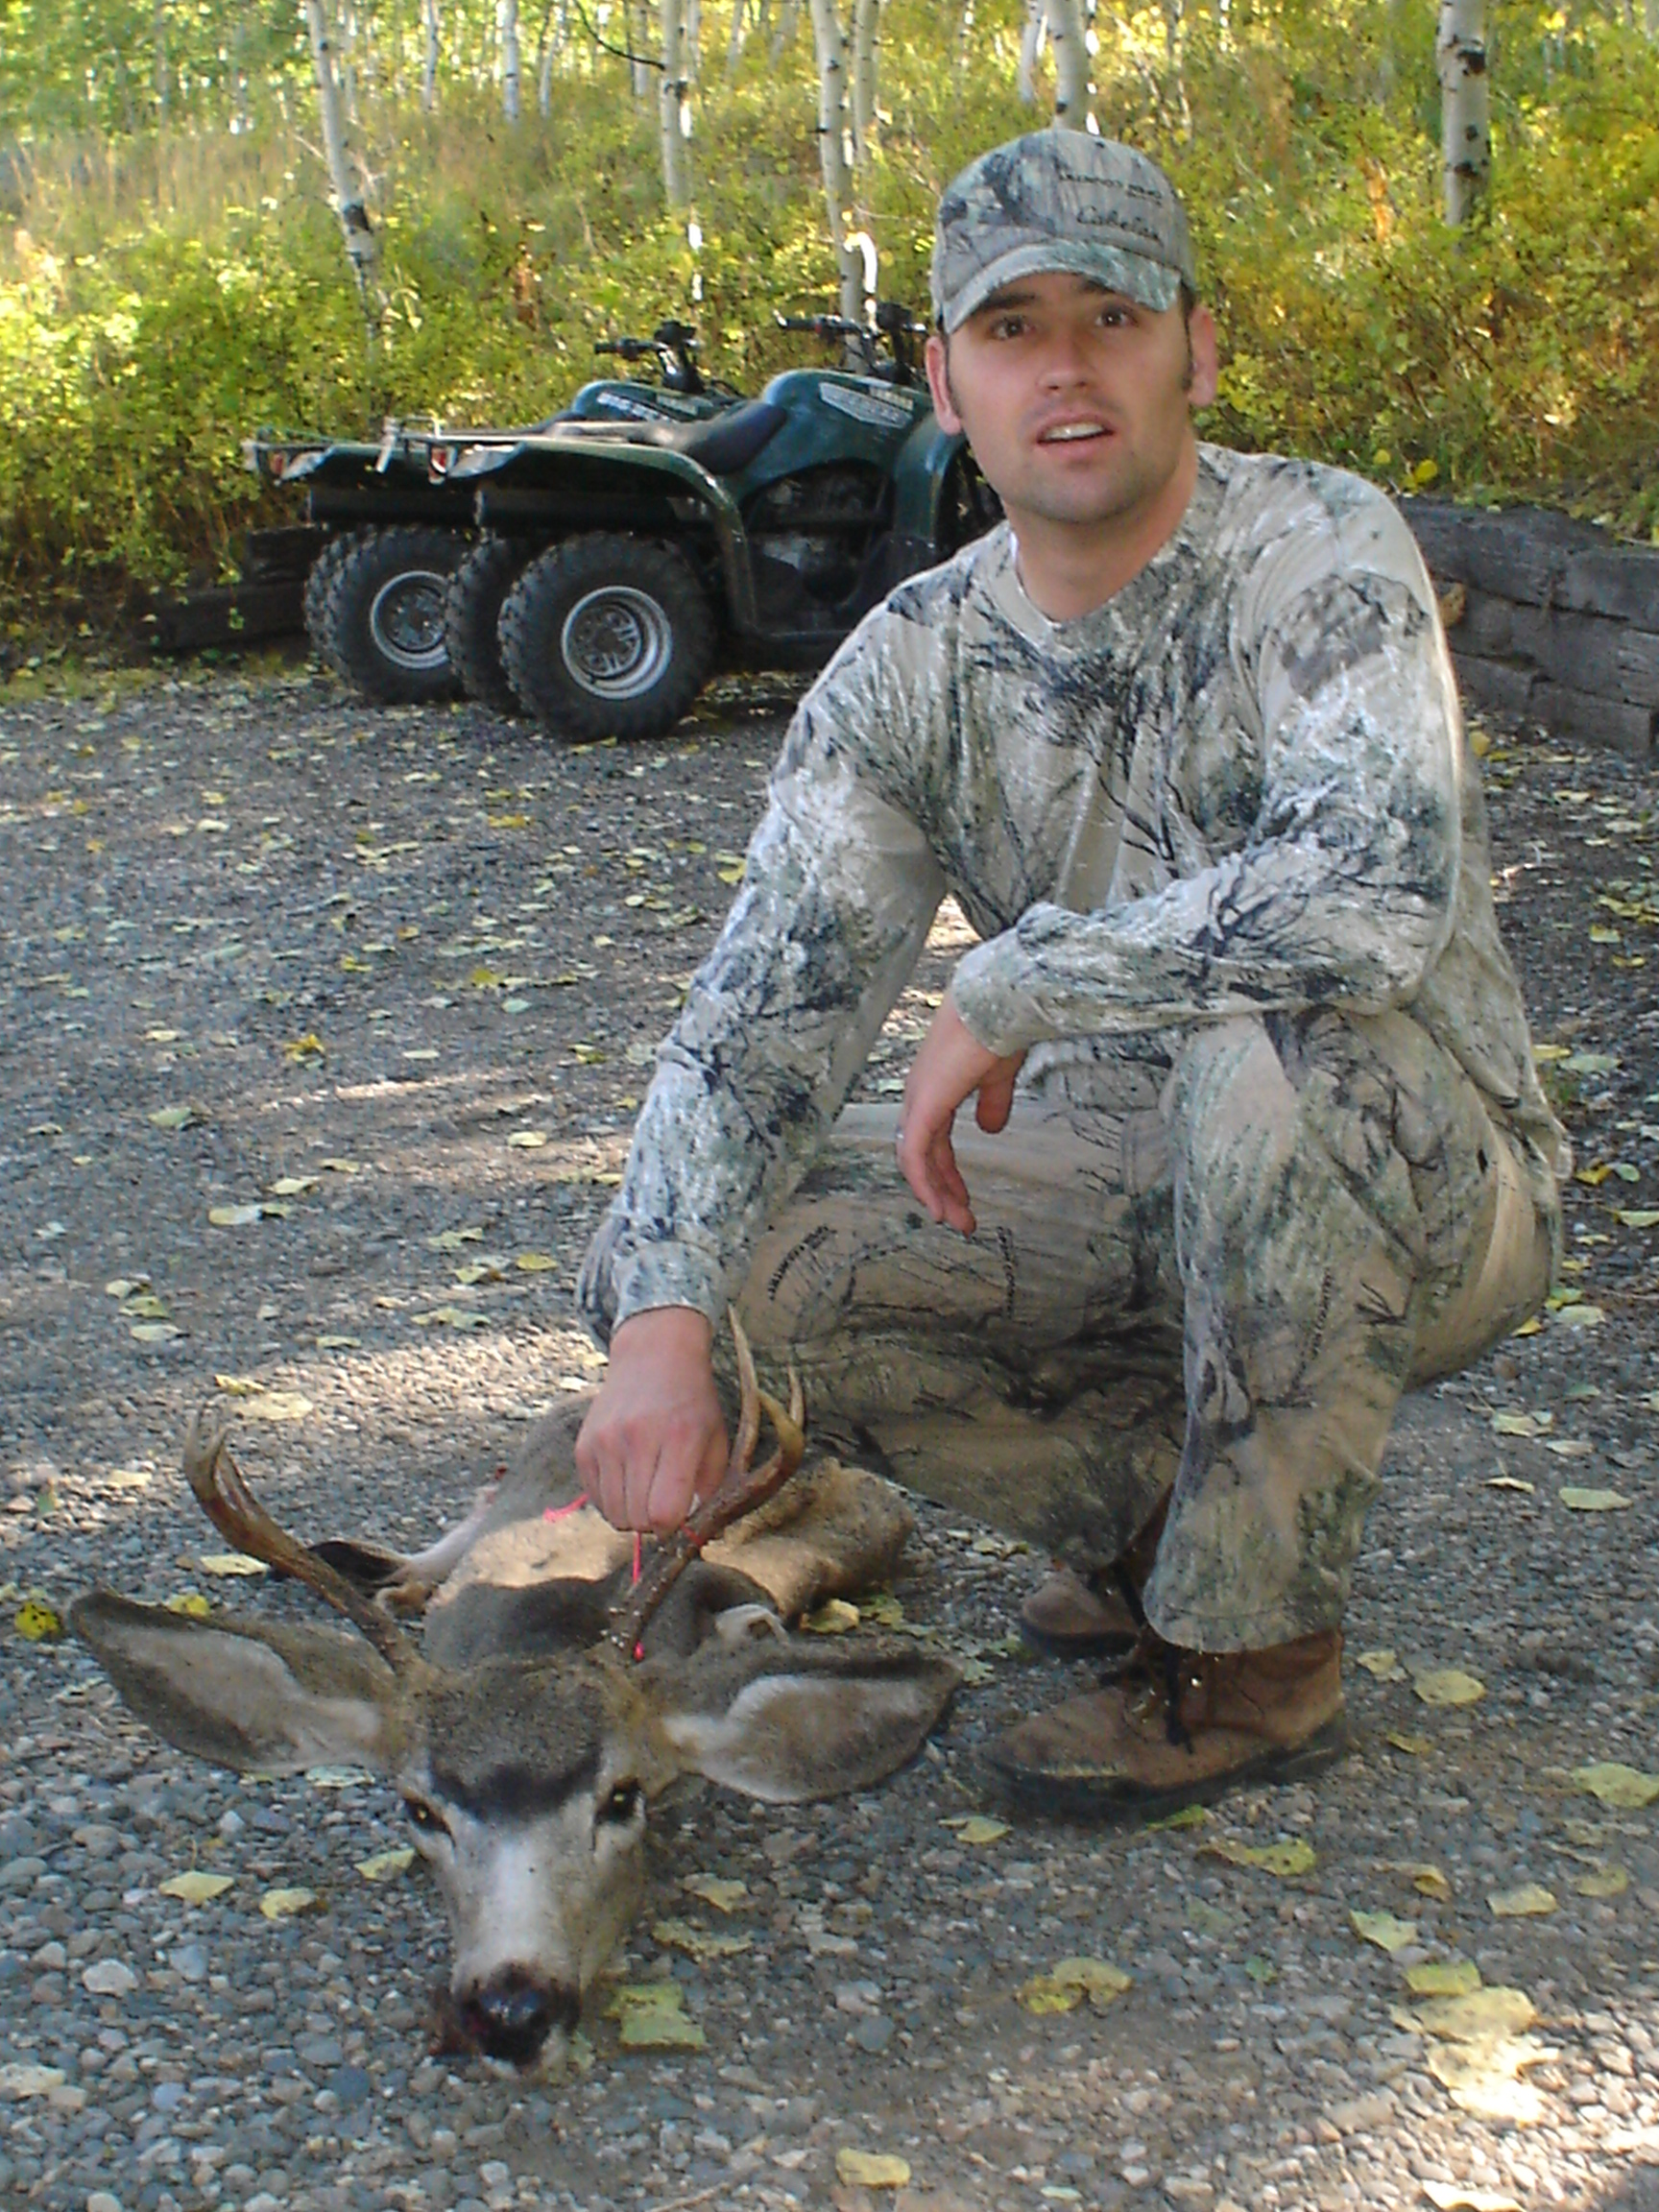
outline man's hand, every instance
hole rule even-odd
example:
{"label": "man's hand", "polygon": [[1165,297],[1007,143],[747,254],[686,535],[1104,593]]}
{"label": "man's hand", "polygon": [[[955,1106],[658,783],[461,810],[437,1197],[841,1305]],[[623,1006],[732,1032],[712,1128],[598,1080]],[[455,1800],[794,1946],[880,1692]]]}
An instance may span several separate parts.
{"label": "man's hand", "polygon": [[575,1465],[590,1499],[616,1528],[668,1532],[682,1525],[697,1498],[712,1493],[728,1470],[729,1448],[723,1415],[711,1374],[711,1326],[702,1314],[687,1308],[664,1308],[636,1314],[613,1331],[607,1378],[576,1441]]}
{"label": "man's hand", "polygon": [[1005,1126],[1011,1110],[1015,1081],[1025,1053],[998,1057],[974,1040],[948,995],[934,1019],[906,1080],[897,1144],[898,1165],[907,1183],[935,1222],[946,1222],[967,1237],[976,1228],[968,1191],[952,1153],[951,1129],[956,1110],[969,1094],[978,1093],[975,1118],[980,1129],[993,1134]]}

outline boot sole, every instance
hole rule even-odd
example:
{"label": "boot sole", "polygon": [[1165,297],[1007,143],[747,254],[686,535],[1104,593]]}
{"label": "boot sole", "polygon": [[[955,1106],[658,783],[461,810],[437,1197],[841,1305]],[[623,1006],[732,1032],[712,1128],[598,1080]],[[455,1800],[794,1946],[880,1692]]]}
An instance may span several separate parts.
{"label": "boot sole", "polygon": [[1070,1633],[1038,1629],[1022,1619],[1019,1625],[1021,1638],[1030,1649],[1041,1656],[1062,1661],[1070,1661],[1103,1657],[1126,1657],[1132,1652],[1138,1640],[1137,1633],[1113,1630]]}
{"label": "boot sole", "polygon": [[1113,1823],[1156,1819],[1192,1806],[1206,1806],[1239,1785],[1263,1784],[1283,1785],[1310,1778],[1336,1763],[1351,1746],[1346,1715],[1341,1713],[1299,1745],[1269,1750],[1237,1767],[1176,1788],[1153,1791],[1121,1774],[1057,1774],[1004,1765],[992,1750],[982,1754],[1002,1790],[1021,1810],[1042,1816]]}

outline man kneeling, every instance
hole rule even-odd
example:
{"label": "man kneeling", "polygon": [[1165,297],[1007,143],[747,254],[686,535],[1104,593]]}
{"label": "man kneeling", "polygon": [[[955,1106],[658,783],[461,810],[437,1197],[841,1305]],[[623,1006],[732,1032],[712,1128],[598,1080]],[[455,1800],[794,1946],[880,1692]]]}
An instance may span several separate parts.
{"label": "man kneeling", "polygon": [[[1045,1545],[1073,1569],[1026,1608],[1029,1632],[1057,1650],[1135,1646],[1115,1681],[1003,1735],[991,1757],[1008,1784],[1049,1809],[1107,1813],[1209,1795],[1234,1780],[1307,1772],[1340,1743],[1342,1610],[1388,1427],[1403,1389],[1467,1363],[1543,1302],[1557,1248],[1565,1143],[1538,1087],[1516,980],[1496,930],[1483,811],[1430,583],[1406,525],[1382,494],[1340,470],[1200,445],[1190,416],[1216,393],[1216,333],[1197,292],[1184,212],[1164,172],[1126,146],[1051,131],[993,150],[955,180],[939,206],[927,369],[940,421],[965,430],[1007,522],[875,609],[807,695],[791,725],[733,908],[661,1053],[620,1190],[586,1260],[579,1302],[612,1359],[577,1451],[589,1490],[617,1527],[669,1529],[723,1471],[727,1447],[711,1366],[712,1319],[735,1298],[757,1351],[802,1368],[816,1436],[845,1440],[922,1493]],[[842,1103],[949,891],[982,939],[961,958],[894,1114]],[[970,1095],[978,1131],[952,1134]]]}

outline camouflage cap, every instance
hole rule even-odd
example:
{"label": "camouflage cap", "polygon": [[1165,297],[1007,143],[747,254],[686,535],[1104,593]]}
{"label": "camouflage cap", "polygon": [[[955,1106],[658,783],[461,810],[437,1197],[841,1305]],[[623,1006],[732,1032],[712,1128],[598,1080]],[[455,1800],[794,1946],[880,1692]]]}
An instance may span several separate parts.
{"label": "camouflage cap", "polygon": [[933,310],[947,331],[953,331],[994,293],[1020,276],[1059,271],[1093,278],[1158,312],[1175,304],[1182,280],[1196,291],[1192,252],[1184,210],[1169,180],[1157,164],[1131,146],[1055,127],[1021,137],[983,154],[952,180],[940,200],[930,279]]}

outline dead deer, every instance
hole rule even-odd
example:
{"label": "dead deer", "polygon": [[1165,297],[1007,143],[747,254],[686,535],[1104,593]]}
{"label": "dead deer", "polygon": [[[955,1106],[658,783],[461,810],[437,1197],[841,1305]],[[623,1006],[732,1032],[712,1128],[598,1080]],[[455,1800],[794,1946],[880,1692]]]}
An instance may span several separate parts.
{"label": "dead deer", "polygon": [[[647,1804],[681,1774],[696,1772],[767,1802],[810,1800],[869,1787],[912,1758],[953,1693],[956,1670],[903,1638],[790,1636],[772,1599],[786,1588],[785,1614],[890,1562],[909,1519],[884,1483],[832,1464],[793,1519],[768,1505],[804,1456],[798,1382],[787,1411],[761,1391],[735,1323],[743,1404],[725,1481],[630,1579],[633,1548],[577,1499],[567,1457],[561,1482],[548,1464],[551,1446],[573,1437],[581,1406],[548,1425],[492,1501],[459,1533],[415,1562],[390,1563],[407,1586],[442,1578],[421,1647],[339,1566],[283,1531],[253,1497],[227,1449],[225,1429],[192,1422],[183,1460],[194,1495],[231,1544],[307,1586],[353,1624],[361,1638],[228,1616],[202,1621],[98,1589],[76,1600],[69,1618],[132,1711],[176,1746],[221,1767],[277,1774],[346,1761],[380,1769],[397,1789],[447,1907],[454,1946],[445,2023],[448,2040],[526,2068],[562,2059],[585,1996],[621,1938],[642,1896]],[[776,1453],[753,1470],[763,1407],[779,1438]],[[585,1554],[600,1576],[545,1572],[551,1551],[563,1565]]]}

